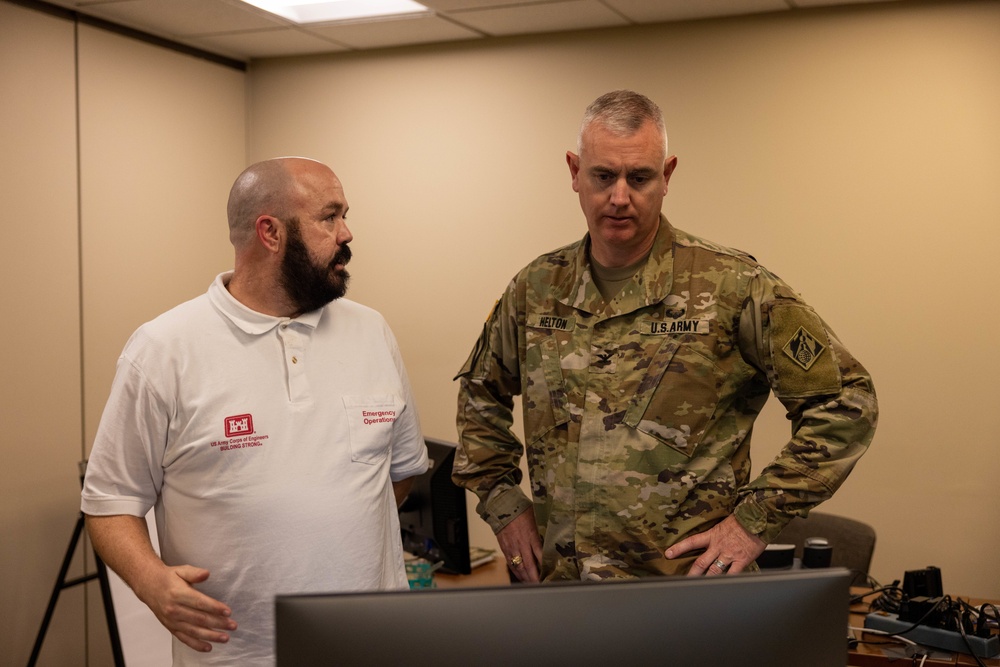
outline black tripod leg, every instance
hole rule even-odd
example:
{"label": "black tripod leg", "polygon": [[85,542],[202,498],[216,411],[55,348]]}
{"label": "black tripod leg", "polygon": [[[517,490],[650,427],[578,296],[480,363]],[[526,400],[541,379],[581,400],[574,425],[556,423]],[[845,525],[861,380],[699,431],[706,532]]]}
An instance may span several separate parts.
{"label": "black tripod leg", "polygon": [[125,667],[125,665],[110,586],[106,565],[95,552],[94,554],[105,612],[115,667]]}
{"label": "black tripod leg", "polygon": [[[86,575],[69,583],[65,580],[85,526],[85,515],[81,512],[79,517],[62,564],[28,663],[28,667],[35,667],[60,594],[63,589],[87,582],[95,578],[94,574]],[[100,585],[115,667],[125,667],[124,659],[106,566],[94,551],[97,570],[97,575]]]}
{"label": "black tripod leg", "polygon": [[74,554],[84,527],[84,517],[82,512],[79,517],[62,564],[40,628],[27,667],[35,667],[48,627],[50,623],[61,591],[65,586],[66,577]]}

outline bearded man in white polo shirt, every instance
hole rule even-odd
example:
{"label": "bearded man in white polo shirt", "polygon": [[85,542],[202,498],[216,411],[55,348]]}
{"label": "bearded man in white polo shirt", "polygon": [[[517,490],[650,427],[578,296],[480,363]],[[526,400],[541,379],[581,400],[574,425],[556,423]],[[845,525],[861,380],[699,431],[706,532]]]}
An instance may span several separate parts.
{"label": "bearded man in white polo shirt", "polygon": [[[89,461],[81,503],[95,548],[173,635],[174,665],[273,665],[273,599],[276,594],[407,588],[396,508],[415,476],[427,470],[428,460],[411,391],[396,342],[385,320],[374,310],[345,299],[352,236],[345,221],[348,206],[341,183],[328,166],[304,158],[280,158],[251,165],[233,184],[228,207],[230,238],[235,248],[234,271],[218,276],[205,294],[173,309],[139,328],[126,344]],[[154,507],[161,558],[153,550],[143,516]]]}

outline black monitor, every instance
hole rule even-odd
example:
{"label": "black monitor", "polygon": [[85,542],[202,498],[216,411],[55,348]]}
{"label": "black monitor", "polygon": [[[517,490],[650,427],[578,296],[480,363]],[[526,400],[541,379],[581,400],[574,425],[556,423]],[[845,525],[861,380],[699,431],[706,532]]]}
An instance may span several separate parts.
{"label": "black monitor", "polygon": [[430,463],[428,471],[414,478],[412,489],[398,511],[404,549],[411,553],[436,563],[441,562],[440,572],[454,574],[470,574],[470,550],[465,490],[451,481],[451,475],[456,445],[425,437]]}
{"label": "black monitor", "polygon": [[680,666],[731,665],[771,667],[843,667],[847,662],[850,572],[840,568],[705,577],[659,577],[598,583],[577,582],[473,588],[425,589],[409,591],[280,596],[276,600],[276,667],[311,667],[319,665],[438,667],[442,665],[511,666],[554,666],[663,665]]}

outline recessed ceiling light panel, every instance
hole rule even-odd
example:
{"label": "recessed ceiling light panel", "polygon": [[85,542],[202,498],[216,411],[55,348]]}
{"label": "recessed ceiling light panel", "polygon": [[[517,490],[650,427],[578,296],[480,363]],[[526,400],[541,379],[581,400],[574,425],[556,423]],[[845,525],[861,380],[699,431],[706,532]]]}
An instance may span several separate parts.
{"label": "recessed ceiling light panel", "polygon": [[299,24],[355,20],[430,11],[425,6],[411,0],[242,0],[242,1]]}

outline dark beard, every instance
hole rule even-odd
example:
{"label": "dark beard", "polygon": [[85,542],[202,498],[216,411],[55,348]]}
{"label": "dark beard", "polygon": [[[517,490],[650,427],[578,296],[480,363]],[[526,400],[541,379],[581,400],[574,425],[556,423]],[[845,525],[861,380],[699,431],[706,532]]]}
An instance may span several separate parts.
{"label": "dark beard", "polygon": [[304,313],[318,309],[346,294],[350,276],[346,270],[334,271],[334,265],[339,264],[346,265],[351,259],[351,251],[347,244],[342,245],[333,259],[328,265],[320,266],[313,264],[301,237],[298,220],[291,219],[287,226],[288,234],[285,255],[282,261],[281,272],[281,283],[297,313]]}

